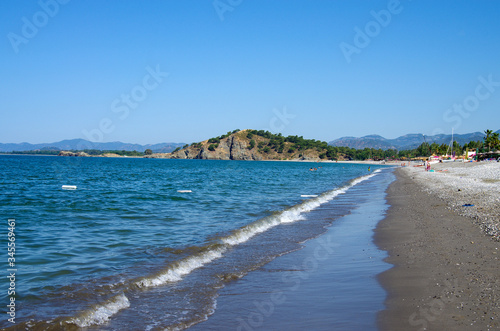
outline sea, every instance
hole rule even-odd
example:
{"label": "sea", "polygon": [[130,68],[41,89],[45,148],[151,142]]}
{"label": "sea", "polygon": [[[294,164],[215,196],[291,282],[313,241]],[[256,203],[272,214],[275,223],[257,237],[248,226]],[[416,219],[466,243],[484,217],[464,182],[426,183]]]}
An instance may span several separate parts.
{"label": "sea", "polygon": [[[41,156],[1,155],[0,161],[0,242],[1,266],[0,299],[3,315],[0,319],[0,328],[8,330],[192,330],[317,329],[376,329],[376,313],[384,308],[385,293],[376,281],[376,275],[391,266],[382,261],[387,255],[375,247],[372,241],[373,229],[386,212],[385,191],[394,179],[393,168],[387,166],[328,162],[184,160],[129,158],[88,158]],[[13,241],[15,252],[7,250]]]}

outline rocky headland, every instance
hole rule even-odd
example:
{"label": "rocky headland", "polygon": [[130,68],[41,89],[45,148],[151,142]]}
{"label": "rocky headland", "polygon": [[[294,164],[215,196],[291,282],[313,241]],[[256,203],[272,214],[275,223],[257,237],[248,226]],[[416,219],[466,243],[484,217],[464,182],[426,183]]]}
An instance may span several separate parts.
{"label": "rocky headland", "polygon": [[[146,158],[192,159],[233,160],[303,160],[318,161],[325,158],[326,148],[317,147],[311,148],[303,144],[286,141],[283,136],[270,136],[255,134],[256,130],[235,130],[217,138],[213,138],[189,145],[184,146],[184,148],[175,150],[171,153],[156,153],[149,155],[145,155]],[[344,159],[340,156],[339,160]]]}

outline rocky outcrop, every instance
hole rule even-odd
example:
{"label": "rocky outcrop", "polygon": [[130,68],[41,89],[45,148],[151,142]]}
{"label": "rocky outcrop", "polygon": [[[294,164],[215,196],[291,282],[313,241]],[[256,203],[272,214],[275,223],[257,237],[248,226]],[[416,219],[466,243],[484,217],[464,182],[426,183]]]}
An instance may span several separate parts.
{"label": "rocky outcrop", "polygon": [[62,151],[57,155],[60,156],[68,156],[85,157],[89,157],[90,155],[84,152],[76,152],[66,151]]}
{"label": "rocky outcrop", "polygon": [[223,160],[264,160],[263,156],[254,148],[250,150],[247,142],[233,135],[221,140],[216,146],[215,150],[211,151],[209,148],[210,144],[206,141],[201,143],[202,147],[192,146],[180,150],[170,154],[165,154],[159,157],[178,159],[200,159]]}
{"label": "rocky outcrop", "polygon": [[232,142],[234,138],[233,136],[229,136],[229,137],[222,139],[214,151],[209,151],[209,147],[203,146],[198,158],[200,159],[204,159],[227,160],[231,160],[231,154]]}
{"label": "rocky outcrop", "polygon": [[198,155],[200,154],[200,151],[193,148],[187,147],[189,148],[182,149],[173,153],[169,154],[165,154],[167,158],[178,159],[199,159]]}
{"label": "rocky outcrop", "polygon": [[255,151],[255,148],[251,150],[248,149],[248,145],[245,141],[234,138],[232,143],[231,154],[231,159],[234,160],[263,160],[263,158],[261,154]]}

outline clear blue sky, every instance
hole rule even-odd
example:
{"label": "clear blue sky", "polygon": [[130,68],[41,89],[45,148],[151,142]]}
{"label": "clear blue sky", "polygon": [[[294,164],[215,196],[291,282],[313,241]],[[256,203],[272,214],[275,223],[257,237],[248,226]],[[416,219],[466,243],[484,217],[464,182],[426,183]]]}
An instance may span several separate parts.
{"label": "clear blue sky", "polygon": [[199,141],[238,128],[268,129],[276,132],[329,141],[342,136],[358,136],[377,134],[390,138],[409,133],[450,133],[454,126],[456,134],[500,128],[500,1],[423,0],[371,1],[218,0],[198,1],[191,0],[109,1],[46,0],[38,1],[5,0],[0,3],[1,101],[0,142],[25,142],[38,143],[85,137],[86,131],[99,141],[119,141],[136,143],[187,142]]}

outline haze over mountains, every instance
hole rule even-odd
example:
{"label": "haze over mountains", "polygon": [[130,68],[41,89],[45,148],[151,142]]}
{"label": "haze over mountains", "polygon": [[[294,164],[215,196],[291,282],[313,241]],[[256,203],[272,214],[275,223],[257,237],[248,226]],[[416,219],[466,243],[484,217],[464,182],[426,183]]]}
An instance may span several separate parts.
{"label": "haze over mountains", "polygon": [[[81,150],[85,149],[110,150],[119,150],[143,152],[147,149],[151,149],[154,153],[170,153],[178,147],[183,147],[186,143],[172,143],[174,142],[142,145],[140,144],[117,142],[92,142],[82,139],[72,139],[51,143],[42,143],[38,144],[24,143],[0,143],[0,152],[24,151],[43,150]],[[389,149],[404,150],[413,149],[417,147],[425,141],[430,144],[434,142],[440,144],[449,144],[451,140],[451,134],[447,135],[443,134],[431,136],[425,136],[425,140],[423,134],[408,134],[394,139],[388,139],[378,135],[369,135],[362,137],[344,137],[328,142],[333,146],[343,146],[357,149],[372,148],[385,150]],[[454,134],[453,139],[462,145],[471,141],[483,140],[485,135],[481,132],[476,132],[465,134]],[[500,129],[496,132],[500,133]]]}

